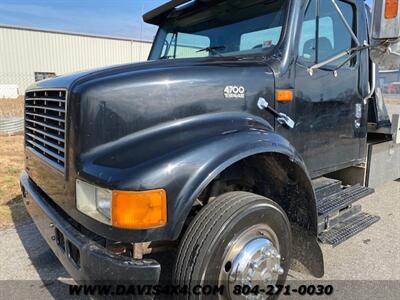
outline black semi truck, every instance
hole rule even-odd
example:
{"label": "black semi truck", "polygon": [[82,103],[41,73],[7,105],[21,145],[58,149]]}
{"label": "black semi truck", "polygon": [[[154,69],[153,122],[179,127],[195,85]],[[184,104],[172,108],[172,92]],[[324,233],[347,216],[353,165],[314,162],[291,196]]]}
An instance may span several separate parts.
{"label": "black semi truck", "polygon": [[39,82],[29,88],[25,96],[25,139],[26,167],[21,177],[21,187],[27,209],[52,250],[72,276],[79,282],[108,281],[155,284],[164,278],[181,285],[215,281],[226,287],[225,298],[234,298],[234,285],[276,285],[285,281],[291,264],[318,277],[323,276],[323,258],[319,243],[337,245],[376,222],[380,219],[363,211],[356,201],[369,194],[384,180],[394,180],[400,177],[399,116],[389,117],[376,83],[377,63],[386,68],[399,68],[400,19],[398,1],[376,1],[372,12],[362,0],[172,0],[144,15],[144,21],[160,26],[147,62],[123,65],[63,76]]}

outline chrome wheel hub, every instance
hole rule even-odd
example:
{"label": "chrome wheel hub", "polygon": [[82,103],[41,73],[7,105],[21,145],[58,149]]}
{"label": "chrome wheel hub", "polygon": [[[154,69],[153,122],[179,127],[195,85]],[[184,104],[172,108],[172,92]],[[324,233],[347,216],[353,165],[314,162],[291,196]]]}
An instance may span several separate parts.
{"label": "chrome wheel hub", "polygon": [[283,275],[284,271],[280,264],[281,260],[281,256],[270,240],[267,238],[256,238],[245,245],[233,262],[232,267],[232,271],[229,276],[230,282],[240,285],[248,285],[252,287],[256,285],[275,284],[279,275]]}
{"label": "chrome wheel hub", "polygon": [[220,283],[229,287],[229,295],[231,299],[266,299],[265,292],[257,296],[251,293],[247,295],[235,295],[233,292],[237,285],[243,287],[245,284],[251,288],[258,287],[267,291],[268,286],[276,284],[280,275],[284,274],[284,270],[280,264],[283,260],[279,252],[279,246],[277,238],[274,232],[266,225],[258,225],[245,231],[234,241],[230,243],[226,257],[220,273]]}

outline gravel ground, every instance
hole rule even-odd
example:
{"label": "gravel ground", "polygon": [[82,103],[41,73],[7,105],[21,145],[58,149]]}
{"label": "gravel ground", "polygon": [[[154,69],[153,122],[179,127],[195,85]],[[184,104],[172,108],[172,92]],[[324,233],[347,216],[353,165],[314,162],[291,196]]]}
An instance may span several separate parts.
{"label": "gravel ground", "polygon": [[[325,260],[325,275],[322,279],[323,284],[332,284],[335,289],[334,296],[328,299],[397,299],[400,291],[400,241],[399,237],[400,227],[400,181],[388,183],[380,188],[372,195],[359,202],[363,207],[364,211],[381,216],[381,220],[363,232],[335,248],[324,245],[322,248]],[[0,231],[0,299],[49,299],[68,298],[69,285],[74,283],[48,247],[32,222],[28,221],[23,224]],[[309,276],[297,273],[291,272],[289,277],[293,280],[316,280]],[[295,282],[297,283],[311,283],[311,281]],[[289,298],[296,299],[297,295]],[[312,281],[316,283],[321,283],[321,281]]]}

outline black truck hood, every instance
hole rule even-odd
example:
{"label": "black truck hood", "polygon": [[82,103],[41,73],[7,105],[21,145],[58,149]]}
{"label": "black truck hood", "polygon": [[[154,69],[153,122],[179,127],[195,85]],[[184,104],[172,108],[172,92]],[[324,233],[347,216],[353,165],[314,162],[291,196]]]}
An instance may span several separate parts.
{"label": "black truck hood", "polygon": [[[165,61],[152,61],[143,63],[118,66],[64,76],[36,83],[31,89],[67,89],[66,158],[66,174],[59,174],[33,154],[27,153],[27,171],[32,180],[60,207],[71,217],[93,231],[101,229],[101,235],[107,236],[113,232],[120,234],[125,231],[102,225],[76,210],[75,183],[78,178],[96,185],[115,190],[144,190],[164,187],[167,191],[171,204],[168,209],[172,221],[179,210],[172,208],[174,199],[184,199],[179,194],[189,174],[201,172],[212,172],[200,164],[205,157],[214,157],[213,161],[228,161],[231,154],[215,153],[224,149],[240,149],[241,153],[252,152],[254,148],[271,143],[279,143],[278,138],[272,133],[275,119],[268,111],[258,109],[257,102],[261,96],[273,107],[275,83],[271,64],[259,59],[224,58],[220,59],[196,59]],[[172,222],[159,231],[144,231],[134,239],[144,241],[161,238],[163,231],[169,236],[173,236],[176,223]],[[172,168],[176,168],[172,175],[162,175]],[[123,240],[131,240],[127,232]]]}
{"label": "black truck hood", "polygon": [[213,58],[195,58],[171,60],[157,60],[141,62],[138,63],[124,64],[85,70],[59,76],[37,82],[31,85],[27,90],[54,88],[70,89],[75,84],[80,83],[98,78],[133,72],[151,70],[156,71],[161,69],[178,67],[177,68],[207,65],[214,65],[212,66],[231,64],[246,64],[250,63],[255,64],[262,64],[261,61],[265,61],[265,58],[259,57],[246,58],[240,57],[222,57],[217,59]]}

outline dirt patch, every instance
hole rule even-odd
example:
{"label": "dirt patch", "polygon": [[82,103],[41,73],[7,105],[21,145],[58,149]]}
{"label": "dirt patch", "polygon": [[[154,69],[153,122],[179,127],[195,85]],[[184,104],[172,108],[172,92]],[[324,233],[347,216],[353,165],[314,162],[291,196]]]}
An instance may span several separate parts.
{"label": "dirt patch", "polygon": [[21,95],[19,98],[15,99],[0,99],[0,118],[18,117],[22,117],[23,115],[24,107],[24,103],[23,98]]}
{"label": "dirt patch", "polygon": [[386,104],[396,104],[400,105],[400,95],[386,95],[388,94],[384,95],[383,96]]}
{"label": "dirt patch", "polygon": [[0,136],[0,226],[6,226],[17,220],[22,221],[27,215],[24,207],[23,206],[22,199],[20,193],[19,178],[24,165],[23,135],[16,135],[12,136]]}

